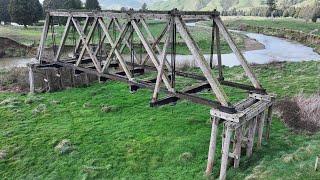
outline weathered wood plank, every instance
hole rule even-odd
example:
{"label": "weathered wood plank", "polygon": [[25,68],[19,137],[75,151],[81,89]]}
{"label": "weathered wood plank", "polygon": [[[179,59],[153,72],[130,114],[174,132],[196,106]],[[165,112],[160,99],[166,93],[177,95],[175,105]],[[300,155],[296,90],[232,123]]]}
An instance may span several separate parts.
{"label": "weathered wood plank", "polygon": [[136,11],[132,10],[124,11],[111,10],[95,11],[85,11],[59,10],[55,10],[53,11],[49,11],[49,12],[51,16],[66,17],[70,16],[70,15],[74,17],[103,17],[114,18],[112,17],[121,18],[130,18],[134,19],[134,18],[138,19],[140,18],[151,19],[149,18],[156,19],[166,19],[171,17],[172,16],[182,16],[180,17],[185,18],[192,19],[190,18],[205,19],[209,19],[220,15],[220,13],[216,11],[179,11],[175,10],[174,12],[170,11]]}

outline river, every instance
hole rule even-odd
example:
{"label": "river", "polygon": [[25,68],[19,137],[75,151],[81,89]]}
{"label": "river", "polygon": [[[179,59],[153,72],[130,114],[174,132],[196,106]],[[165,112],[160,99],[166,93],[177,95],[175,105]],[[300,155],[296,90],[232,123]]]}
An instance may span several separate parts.
{"label": "river", "polygon": [[28,62],[29,63],[36,62],[36,59],[32,58],[0,58],[0,69],[11,69],[17,67],[27,67]]}
{"label": "river", "polygon": [[[313,60],[320,61],[320,55],[311,48],[296,42],[289,41],[281,38],[254,33],[242,32],[238,31],[234,31],[234,32],[243,34],[252,39],[254,39],[265,46],[265,49],[248,51],[244,52],[244,55],[249,63],[260,64],[264,64],[275,61],[277,62],[286,61],[290,62],[309,61]],[[177,55],[176,61],[180,67],[186,65],[193,67],[197,65],[192,55]],[[228,54],[222,54],[222,61],[223,65],[230,67],[240,65],[240,63],[234,53]],[[207,61],[209,62],[211,56],[207,54],[208,55],[204,55]],[[217,64],[217,57],[218,56],[214,55],[214,64]],[[169,61],[171,56],[168,56]]]}
{"label": "river", "polygon": [[[261,34],[236,31],[235,32],[244,34],[250,38],[254,39],[265,46],[265,49],[259,50],[255,50],[244,52],[244,56],[245,56],[249,63],[262,64],[268,63],[274,61],[287,61],[291,62],[306,61],[314,60],[319,61],[320,59],[320,55],[313,51],[313,49],[298,43],[275,37]],[[31,58],[2,58],[0,61],[0,68],[26,67],[26,65],[35,60]],[[187,65],[193,67],[197,66],[197,65],[192,55],[177,55],[176,59],[177,67],[181,67]],[[233,53],[228,54],[222,54],[222,59],[223,65],[230,67],[240,65],[240,64],[236,57]],[[204,55],[207,61],[209,61],[210,55],[206,54],[208,55]],[[214,54],[214,62],[216,65],[217,58]],[[168,55],[167,59],[170,60],[170,55]]]}

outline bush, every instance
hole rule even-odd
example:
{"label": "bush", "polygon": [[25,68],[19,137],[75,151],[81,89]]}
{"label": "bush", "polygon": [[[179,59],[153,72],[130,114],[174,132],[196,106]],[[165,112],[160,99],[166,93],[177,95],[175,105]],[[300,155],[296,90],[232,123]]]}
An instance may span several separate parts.
{"label": "bush", "polygon": [[320,129],[320,94],[318,94],[308,97],[304,95],[300,94],[291,99],[285,99],[281,101],[276,104],[276,107],[285,123],[291,128],[292,128],[297,131],[305,131],[313,133],[318,132]]}

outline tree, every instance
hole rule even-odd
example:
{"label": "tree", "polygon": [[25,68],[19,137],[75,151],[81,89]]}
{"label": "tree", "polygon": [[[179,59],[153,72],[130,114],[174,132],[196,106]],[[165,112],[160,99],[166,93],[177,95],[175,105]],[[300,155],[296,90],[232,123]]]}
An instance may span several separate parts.
{"label": "tree", "polygon": [[268,10],[267,15],[268,17],[272,16],[273,18],[273,14],[276,8],[276,5],[275,0],[267,0]]}
{"label": "tree", "polygon": [[127,11],[127,8],[125,7],[121,7],[121,9],[119,10],[123,11]]}
{"label": "tree", "polygon": [[45,10],[54,9],[63,9],[64,7],[64,2],[66,1],[62,0],[44,0],[43,3],[43,7]]}
{"label": "tree", "polygon": [[38,20],[42,17],[42,7],[39,1],[40,0],[10,0],[9,5],[9,12],[13,22],[24,25],[25,27],[39,21]]}
{"label": "tree", "polygon": [[82,8],[82,4],[81,0],[64,0],[63,6],[64,4],[64,9],[80,9]]}
{"label": "tree", "polygon": [[91,10],[101,10],[101,7],[98,1],[99,0],[86,0],[85,4],[85,8]]}
{"label": "tree", "polygon": [[37,17],[37,18],[36,22],[37,21],[44,18],[44,11],[42,6],[40,2],[38,1],[40,0],[35,0],[35,3],[34,5],[35,7],[34,6],[35,10],[34,14],[35,12],[35,17]]}
{"label": "tree", "polygon": [[147,10],[147,4],[145,3],[144,2],[141,8],[142,12],[143,11]]}
{"label": "tree", "polygon": [[9,0],[0,0],[0,22],[2,21],[6,24],[12,21],[11,20],[11,19],[8,9]]}

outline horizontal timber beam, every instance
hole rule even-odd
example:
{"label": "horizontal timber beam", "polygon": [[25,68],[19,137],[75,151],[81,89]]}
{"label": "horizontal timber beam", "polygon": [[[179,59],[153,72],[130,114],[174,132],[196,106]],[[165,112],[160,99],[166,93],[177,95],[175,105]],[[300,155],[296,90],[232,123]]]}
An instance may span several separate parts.
{"label": "horizontal timber beam", "polygon": [[[56,65],[64,67],[68,67],[72,69],[76,70],[89,74],[96,75],[99,77],[101,77],[109,79],[126,83],[130,85],[134,85],[139,87],[141,88],[145,88],[153,90],[154,88],[154,84],[152,84],[142,81],[134,80],[130,80],[124,76],[118,75],[119,74],[101,73],[97,72],[95,69],[91,69],[73,66],[75,65],[58,61],[52,64],[48,64],[46,65],[56,66]],[[212,108],[219,109],[223,111],[235,113],[236,112],[234,108],[233,107],[229,107],[223,106],[218,102],[213,100],[206,99],[198,96],[186,93],[177,91],[175,92],[171,92],[164,88],[160,88],[160,92],[166,93],[170,96],[178,97],[180,99],[185,99],[195,103],[207,106]]]}
{"label": "horizontal timber beam", "polygon": [[162,19],[169,18],[172,16],[181,16],[182,18],[195,19],[206,19],[219,16],[221,14],[217,11],[180,11],[175,9],[170,11],[153,11],[149,10],[143,11],[127,10],[123,11],[115,10],[90,11],[86,11],[76,10],[77,11],[70,10],[66,10],[60,9],[62,10],[56,10],[48,11],[48,12],[50,16],[63,17],[70,17],[68,16],[76,17],[80,17],[84,18],[91,17],[100,17],[121,18],[147,18],[145,19],[155,18]]}

